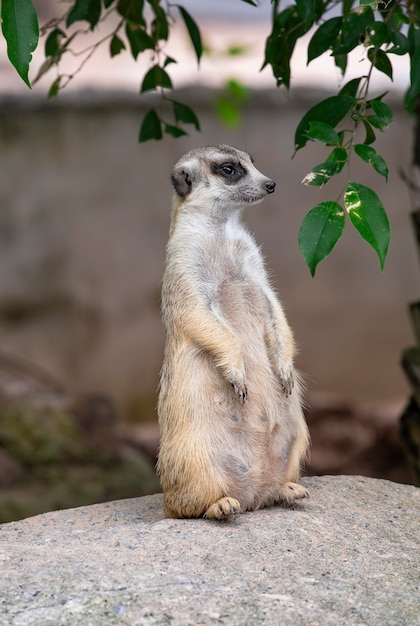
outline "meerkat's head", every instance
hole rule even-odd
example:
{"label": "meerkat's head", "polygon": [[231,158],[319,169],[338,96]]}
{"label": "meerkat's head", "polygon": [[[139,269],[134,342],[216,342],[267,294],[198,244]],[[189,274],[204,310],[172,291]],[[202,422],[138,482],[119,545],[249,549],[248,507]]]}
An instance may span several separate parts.
{"label": "meerkat's head", "polygon": [[274,192],[276,184],[256,169],[251,158],[247,153],[226,145],[206,146],[187,153],[178,161],[173,169],[171,178],[175,194],[175,206],[179,207],[184,203],[188,205],[201,208],[210,212],[222,213],[231,210],[240,209],[248,205],[259,203],[266,195]]}

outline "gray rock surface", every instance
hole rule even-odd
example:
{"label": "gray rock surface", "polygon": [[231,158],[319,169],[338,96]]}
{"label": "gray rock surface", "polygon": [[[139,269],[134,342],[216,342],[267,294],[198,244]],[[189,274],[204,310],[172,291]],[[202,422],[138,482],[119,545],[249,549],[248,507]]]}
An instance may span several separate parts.
{"label": "gray rock surface", "polygon": [[420,491],[415,487],[362,477],[316,477],[303,480],[310,492],[310,499],[292,509],[278,507],[238,516],[227,522],[162,519],[162,495],[156,495],[55,512],[0,526],[0,626],[215,625],[353,625],[380,626],[420,624],[419,549]]}

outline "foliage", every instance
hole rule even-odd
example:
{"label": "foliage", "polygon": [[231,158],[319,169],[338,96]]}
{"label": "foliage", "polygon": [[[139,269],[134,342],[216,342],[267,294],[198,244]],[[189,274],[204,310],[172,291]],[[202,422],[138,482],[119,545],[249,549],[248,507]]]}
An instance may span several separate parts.
{"label": "foliage", "polygon": [[[349,53],[357,47],[364,49],[364,56],[371,63],[367,74],[348,82],[337,95],[327,98],[310,109],[299,123],[295,133],[295,151],[301,150],[310,141],[318,141],[331,149],[325,161],[313,167],[301,182],[307,185],[319,187],[328,183],[331,178],[341,173],[354,154],[372,167],[380,175],[388,180],[388,165],[371,145],[376,140],[376,131],[383,131],[392,121],[392,110],[382,101],[386,93],[371,99],[369,89],[373,69],[382,72],[392,80],[393,70],[390,55],[410,55],[410,86],[405,99],[405,107],[412,112],[420,91],[420,9],[418,3],[395,0],[383,1],[368,0],[335,2],[326,0],[296,0],[295,4],[280,12],[278,0],[274,0],[273,28],[267,40],[263,67],[271,65],[277,85],[290,86],[290,60],[297,40],[317,25],[309,41],[307,53],[307,64],[328,51],[344,77]],[[341,237],[344,229],[346,212],[359,233],[375,250],[383,268],[390,240],[390,227],[387,215],[380,199],[372,189],[351,181],[348,174],[343,190],[335,201],[321,203],[312,209],[303,220],[299,234],[300,249],[313,276],[319,262],[329,254]],[[328,16],[331,9],[335,9],[334,16]],[[337,15],[337,8],[342,11]]]}
{"label": "foliage", "polygon": [[36,12],[31,0],[2,0],[1,5],[1,11],[2,31],[7,43],[8,57],[20,76],[30,88],[30,84],[28,76],[30,63],[32,58],[32,53],[37,47],[39,35],[38,20]]}
{"label": "foliage", "polygon": [[[373,247],[383,268],[390,240],[389,220],[381,201],[373,190],[350,179],[348,165],[354,154],[387,180],[389,167],[373,146],[377,132],[383,131],[392,121],[392,110],[383,100],[386,94],[371,97],[369,89],[373,70],[381,72],[393,80],[392,55],[408,55],[410,60],[410,85],[405,97],[407,111],[413,112],[420,93],[420,7],[417,0],[296,0],[281,10],[280,0],[272,0],[272,29],[267,39],[262,67],[270,66],[277,86],[291,87],[291,58],[297,42],[308,32],[312,32],[307,51],[308,64],[327,51],[344,77],[350,52],[359,47],[370,64],[368,73],[345,84],[337,95],[329,97],[315,105],[304,115],[295,132],[295,151],[302,149],[310,141],[319,142],[330,150],[324,161],[313,167],[303,180],[304,185],[319,187],[328,183],[332,177],[346,171],[348,176],[338,199],[317,204],[304,218],[299,235],[300,249],[313,276],[319,262],[331,252],[343,233],[346,215],[362,237]],[[160,105],[149,110],[144,117],[139,134],[139,142],[162,138],[164,134],[178,137],[186,134],[185,125],[200,129],[199,121],[191,108],[169,96],[174,87],[167,68],[177,61],[166,53],[166,45],[176,17],[182,21],[187,32],[198,64],[204,51],[199,26],[183,6],[169,2],[163,8],[161,0],[71,0],[63,16],[48,23],[39,31],[45,39],[45,59],[35,81],[55,67],[57,75],[50,87],[49,97],[55,96],[78,73],[100,45],[108,41],[111,58],[127,50],[136,59],[141,55],[150,55],[150,65],[141,82],[141,93],[153,91],[160,93]],[[3,34],[7,42],[9,59],[25,82],[30,86],[28,75],[32,54],[38,43],[38,20],[31,0],[2,0],[1,13]],[[247,97],[247,91],[234,81],[227,84],[216,106],[227,123],[236,124],[238,107]],[[108,32],[82,51],[75,53],[70,46],[88,31],[103,30],[109,23]],[[59,73],[62,55],[76,53],[81,62],[72,74]],[[254,0],[240,0],[256,7]]]}

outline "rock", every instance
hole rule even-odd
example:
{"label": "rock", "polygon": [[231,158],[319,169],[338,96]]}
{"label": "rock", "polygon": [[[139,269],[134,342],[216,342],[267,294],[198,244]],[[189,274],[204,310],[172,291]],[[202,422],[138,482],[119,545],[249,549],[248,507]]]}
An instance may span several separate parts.
{"label": "rock", "polygon": [[108,626],[212,625],[335,625],[403,626],[419,624],[420,606],[418,590],[419,558],[418,528],[420,491],[413,487],[367,477],[309,477],[303,481],[310,492],[310,499],[292,509],[276,507],[238,516],[227,522],[162,519],[162,495],[157,495],[50,513],[2,526],[0,534],[0,626]]}

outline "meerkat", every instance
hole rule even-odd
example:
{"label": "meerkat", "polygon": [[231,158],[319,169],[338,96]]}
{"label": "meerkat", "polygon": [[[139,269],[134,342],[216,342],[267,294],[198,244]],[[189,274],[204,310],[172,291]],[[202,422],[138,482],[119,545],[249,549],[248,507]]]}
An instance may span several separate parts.
{"label": "meerkat", "polygon": [[266,195],[274,192],[276,184],[257,170],[249,154],[226,145],[217,145],[190,151],[177,162],[172,172],[173,198],[170,231],[162,290],[162,318],[167,333],[159,391],[158,410],[161,438],[157,467],[164,495],[164,516],[170,518],[203,517],[210,519],[224,519],[234,514],[280,503],[291,503],[308,495],[306,489],[298,483],[301,464],[307,453],[309,437],[302,409],[301,381],[293,363],[295,350],[293,337],[281,305],[269,283],[261,253],[254,239],[241,222],[241,213],[244,208],[261,202]]}

